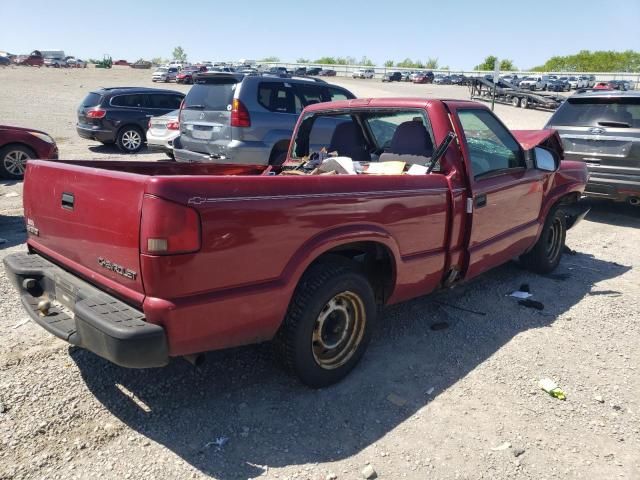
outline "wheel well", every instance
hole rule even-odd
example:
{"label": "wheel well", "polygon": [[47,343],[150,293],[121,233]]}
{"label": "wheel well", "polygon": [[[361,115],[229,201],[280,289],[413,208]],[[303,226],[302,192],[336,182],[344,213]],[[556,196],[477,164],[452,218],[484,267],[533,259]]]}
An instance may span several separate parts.
{"label": "wheel well", "polygon": [[0,145],[0,149],[4,149],[7,147],[12,147],[17,146],[25,148],[32,152],[33,152],[33,154],[37,156],[37,154],[33,148],[27,144],[26,143],[18,142],[12,142],[2,145]]}
{"label": "wheel well", "polygon": [[282,153],[286,153],[288,150],[290,142],[290,140],[281,140],[277,142],[276,143],[273,147],[270,154],[269,163],[270,163],[275,160],[275,159],[278,155]]}
{"label": "wheel well", "polygon": [[308,268],[320,263],[341,263],[357,270],[366,276],[373,287],[377,303],[384,304],[390,296],[395,284],[395,263],[392,254],[386,246],[376,242],[367,241],[365,242],[357,242],[341,245],[325,252],[313,261]]}

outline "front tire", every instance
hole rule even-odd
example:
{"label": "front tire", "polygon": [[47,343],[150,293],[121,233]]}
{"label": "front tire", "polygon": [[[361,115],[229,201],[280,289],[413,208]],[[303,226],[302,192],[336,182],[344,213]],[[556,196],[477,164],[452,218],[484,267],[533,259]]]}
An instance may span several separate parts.
{"label": "front tire", "polygon": [[25,146],[19,145],[8,145],[1,149],[0,150],[0,177],[13,180],[19,180],[23,178],[26,168],[26,163],[28,159],[36,158],[35,152],[31,149]]}
{"label": "front tire", "polygon": [[288,370],[293,373],[305,384],[314,388],[326,387],[343,379],[355,366],[363,355],[370,341],[376,318],[377,311],[373,289],[365,277],[346,265],[335,263],[327,263],[314,265],[306,272],[297,286],[284,321],[279,330],[274,341],[275,352]]}
{"label": "front tire", "polygon": [[528,269],[536,273],[543,274],[552,272],[558,265],[561,259],[566,237],[566,219],[563,211],[556,207],[550,212],[545,221],[542,232],[538,240],[532,249],[528,252],[520,257],[522,264]]}
{"label": "front tire", "polygon": [[120,150],[125,153],[136,153],[141,149],[144,143],[144,137],[141,129],[135,126],[126,126],[119,131],[116,142],[117,145]]}

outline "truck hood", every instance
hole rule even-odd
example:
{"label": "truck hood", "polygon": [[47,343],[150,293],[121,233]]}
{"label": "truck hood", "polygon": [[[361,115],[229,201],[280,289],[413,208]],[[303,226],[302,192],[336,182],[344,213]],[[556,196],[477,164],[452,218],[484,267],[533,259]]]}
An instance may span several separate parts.
{"label": "truck hood", "polygon": [[516,139],[526,151],[539,146],[556,152],[560,158],[563,158],[564,152],[561,140],[559,135],[555,129],[545,129],[541,130],[511,130]]}

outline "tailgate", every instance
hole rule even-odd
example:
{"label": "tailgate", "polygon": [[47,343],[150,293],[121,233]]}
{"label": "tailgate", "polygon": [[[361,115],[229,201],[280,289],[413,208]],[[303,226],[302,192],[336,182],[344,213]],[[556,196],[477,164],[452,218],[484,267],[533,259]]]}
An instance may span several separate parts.
{"label": "tailgate", "polygon": [[91,282],[108,286],[118,285],[120,293],[131,298],[139,297],[144,291],[140,271],[139,235],[142,199],[144,193],[146,176],[48,161],[32,161],[28,163],[24,187],[24,213],[29,235],[28,243],[31,247],[51,258],[61,266],[85,275]]}

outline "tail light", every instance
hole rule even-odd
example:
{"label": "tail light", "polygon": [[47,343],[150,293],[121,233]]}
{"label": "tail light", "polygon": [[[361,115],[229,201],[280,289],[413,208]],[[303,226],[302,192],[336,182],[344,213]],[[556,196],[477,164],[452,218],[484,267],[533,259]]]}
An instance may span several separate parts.
{"label": "tail light", "polygon": [[96,107],[91,109],[86,112],[86,117],[88,118],[99,119],[104,118],[106,114],[106,110],[101,109]]}
{"label": "tail light", "polygon": [[232,127],[250,127],[251,123],[250,116],[248,110],[240,100],[234,98],[232,104],[230,123]]}
{"label": "tail light", "polygon": [[172,121],[167,123],[166,128],[170,130],[178,130],[180,129],[180,125],[179,121]]}
{"label": "tail light", "polygon": [[195,209],[153,196],[145,195],[143,200],[140,236],[141,250],[142,254],[161,255],[166,255],[197,252],[200,248],[201,238],[201,227],[199,215]]}

